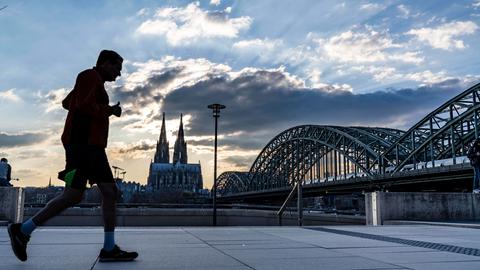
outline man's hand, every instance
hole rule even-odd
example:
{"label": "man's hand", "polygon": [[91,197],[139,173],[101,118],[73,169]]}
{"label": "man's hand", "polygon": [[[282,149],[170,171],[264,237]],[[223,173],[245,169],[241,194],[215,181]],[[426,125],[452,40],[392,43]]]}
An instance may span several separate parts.
{"label": "man's hand", "polygon": [[122,110],[120,106],[120,102],[119,101],[116,105],[112,106],[112,114],[118,117],[120,117],[122,112]]}

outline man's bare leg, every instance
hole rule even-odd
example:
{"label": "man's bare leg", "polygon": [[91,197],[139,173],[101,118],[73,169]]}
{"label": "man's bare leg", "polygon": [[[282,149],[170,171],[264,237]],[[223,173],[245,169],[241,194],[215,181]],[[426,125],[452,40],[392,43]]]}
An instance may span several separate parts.
{"label": "man's bare leg", "polygon": [[138,252],[130,252],[122,250],[115,244],[114,232],[115,228],[116,214],[116,202],[118,191],[118,189],[115,183],[99,183],[98,186],[102,194],[102,206],[104,225],[104,246],[101,251],[99,257],[99,262],[118,261],[131,261],[138,257]]}
{"label": "man's bare leg", "polygon": [[112,232],[115,230],[116,210],[116,202],[118,191],[118,189],[115,183],[97,183],[98,186],[102,195],[102,212],[104,224],[104,232]]}
{"label": "man's bare leg", "polygon": [[115,183],[97,183],[98,186],[102,195],[102,212],[104,224],[104,245],[103,249],[107,251],[113,250],[115,243],[114,235],[116,215],[116,201],[118,189]]}
{"label": "man's bare leg", "polygon": [[84,191],[82,190],[66,187],[63,193],[50,201],[48,203],[46,206],[32,217],[32,221],[37,225],[41,225],[51,218],[59,214],[64,210],[77,204],[81,202],[83,195]]}

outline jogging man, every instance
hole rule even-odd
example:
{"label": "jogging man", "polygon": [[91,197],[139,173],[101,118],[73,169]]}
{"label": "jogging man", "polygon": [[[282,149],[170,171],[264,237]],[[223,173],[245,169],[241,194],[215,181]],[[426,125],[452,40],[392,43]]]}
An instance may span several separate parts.
{"label": "jogging man", "polygon": [[112,114],[120,118],[121,108],[119,103],[113,106],[109,106],[109,98],[103,84],[108,81],[115,81],[121,74],[123,59],[118,53],[108,50],[104,50],[100,52],[95,68],[85,70],[78,75],[74,88],[61,103],[68,112],[61,140],[66,151],[66,165],[65,170],[59,173],[59,178],[65,181],[66,185],[63,194],[53,199],[41,210],[34,216],[23,223],[9,224],[8,229],[13,251],[19,260],[27,261],[27,244],[34,229],[69,207],[73,206],[81,201],[88,181],[91,185],[96,183],[102,195],[102,207],[104,226],[104,245],[99,254],[99,261],[132,261],[139,255],[135,252],[127,252],[122,250],[115,244],[114,235],[116,212],[116,199],[118,190],[111,171],[105,151],[107,144],[109,124],[109,118]]}

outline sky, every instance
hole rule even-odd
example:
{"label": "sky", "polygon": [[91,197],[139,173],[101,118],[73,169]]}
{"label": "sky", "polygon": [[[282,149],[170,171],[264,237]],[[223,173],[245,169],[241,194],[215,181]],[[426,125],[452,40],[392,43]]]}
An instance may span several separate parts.
{"label": "sky", "polygon": [[67,112],[61,108],[61,101],[73,87],[78,73],[93,66],[101,49],[114,49],[125,59],[121,78],[105,85],[112,105],[119,101],[123,109],[122,118],[111,118],[107,153],[111,164],[125,169],[127,180],[145,184],[160,132],[162,111],[166,116],[167,136],[172,149],[182,113],[188,150],[189,163],[201,163],[206,189],[213,184],[213,146],[214,120],[207,104],[220,103],[226,106],[219,119],[218,156],[218,171],[248,171],[257,156],[273,137],[291,127],[304,124],[385,127],[407,130],[426,115],[453,97],[480,82],[480,60],[478,51],[480,42],[480,1],[345,1],[278,0],[136,1],[12,1],[0,0],[0,156],[8,159],[12,167],[13,184],[17,186],[46,186],[51,177],[53,184],[62,184],[55,176],[65,165],[63,148],[60,139]]}

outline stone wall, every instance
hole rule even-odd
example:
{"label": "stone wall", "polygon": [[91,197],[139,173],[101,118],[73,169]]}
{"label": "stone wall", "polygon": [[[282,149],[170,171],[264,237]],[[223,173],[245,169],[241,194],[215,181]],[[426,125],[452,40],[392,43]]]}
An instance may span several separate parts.
{"label": "stone wall", "polygon": [[24,208],[24,197],[25,192],[23,188],[15,187],[0,187],[0,220],[5,219],[10,222],[19,222],[23,220]]}
{"label": "stone wall", "polygon": [[[212,226],[212,209],[182,209],[160,208],[119,208],[117,211],[117,226]],[[222,226],[277,226],[279,223],[276,211],[260,210],[230,209],[217,209],[217,225]],[[66,210],[60,215],[49,220],[45,225],[54,226],[97,226],[102,225],[101,208],[71,208]],[[365,224],[365,218],[360,216],[349,216],[309,213],[305,211],[304,214],[303,226],[314,225]],[[297,225],[297,216],[295,212],[291,213],[286,212],[283,217],[282,222],[283,225]],[[27,208],[25,211],[25,219],[29,218],[37,212],[40,208]]]}
{"label": "stone wall", "polygon": [[365,201],[367,225],[382,225],[385,220],[401,220],[424,221],[480,221],[480,195],[468,193],[444,193],[422,192],[375,192],[366,194]]}

